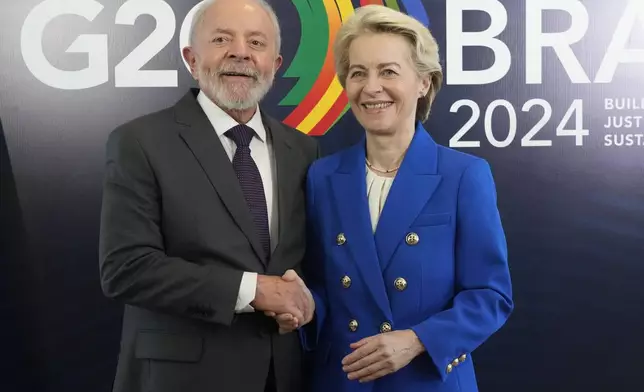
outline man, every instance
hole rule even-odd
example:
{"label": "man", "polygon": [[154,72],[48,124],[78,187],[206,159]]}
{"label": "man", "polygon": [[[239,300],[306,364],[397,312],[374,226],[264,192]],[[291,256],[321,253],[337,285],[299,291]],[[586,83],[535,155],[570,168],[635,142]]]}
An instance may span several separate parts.
{"label": "man", "polygon": [[317,143],[311,138],[272,119],[257,107],[271,85],[276,71],[281,65],[279,27],[275,14],[267,4],[258,0],[218,0],[205,3],[194,16],[190,46],[182,51],[201,90],[192,90],[171,108],[138,118],[112,132],[107,143],[107,163],[100,237],[100,277],[105,295],[125,302],[121,349],[113,391],[118,392],[144,391],[163,392],[261,392],[266,391],[297,392],[301,391],[301,349],[297,333],[279,334],[276,321],[265,314],[292,314],[301,325],[311,321],[314,306],[310,293],[292,270],[298,271],[305,252],[305,176],[309,165],[317,156]]}

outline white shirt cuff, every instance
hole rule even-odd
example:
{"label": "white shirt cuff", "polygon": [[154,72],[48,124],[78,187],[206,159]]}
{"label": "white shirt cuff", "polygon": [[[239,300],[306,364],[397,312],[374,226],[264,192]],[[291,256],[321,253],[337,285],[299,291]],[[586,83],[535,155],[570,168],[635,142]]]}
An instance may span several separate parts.
{"label": "white shirt cuff", "polygon": [[256,293],[257,277],[257,273],[249,272],[244,272],[242,278],[235,308],[235,312],[239,313],[254,312],[254,308],[250,304],[255,298]]}

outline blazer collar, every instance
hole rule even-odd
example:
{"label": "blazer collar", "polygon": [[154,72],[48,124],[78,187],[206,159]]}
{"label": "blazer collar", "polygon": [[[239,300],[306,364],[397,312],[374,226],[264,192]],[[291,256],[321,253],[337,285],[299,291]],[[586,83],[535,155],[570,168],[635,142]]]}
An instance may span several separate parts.
{"label": "blazer collar", "polygon": [[[415,132],[407,152],[401,164],[399,171],[410,171],[415,174],[437,174],[438,166],[438,162],[437,145],[433,139],[420,122],[416,126]],[[364,172],[365,159],[366,155],[366,137],[363,136],[360,142],[346,150],[342,155],[340,163],[336,171],[342,173]]]}
{"label": "blazer collar", "polygon": [[388,267],[398,246],[409,246],[406,242],[406,236],[411,233],[411,227],[413,222],[430,200],[441,181],[442,177],[438,173],[438,147],[424,127],[419,123],[416,128],[414,136],[395,178],[380,216],[376,230],[375,239],[380,265],[383,271]]}

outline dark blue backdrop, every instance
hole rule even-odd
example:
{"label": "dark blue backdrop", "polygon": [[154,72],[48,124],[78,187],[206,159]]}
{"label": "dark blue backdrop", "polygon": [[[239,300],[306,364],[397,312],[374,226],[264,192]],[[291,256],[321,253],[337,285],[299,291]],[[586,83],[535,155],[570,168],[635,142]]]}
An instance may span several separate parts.
{"label": "dark blue backdrop", "polygon": [[[575,2],[575,16],[559,10],[543,11],[543,22],[526,5],[547,4],[555,8],[567,2],[518,0],[468,2],[461,0],[424,0],[424,5],[443,55],[458,53],[455,45],[461,32],[476,32],[483,41],[487,27],[499,22],[504,15],[479,11],[463,12],[463,31],[458,31],[456,9],[463,4],[500,6],[507,14],[507,25],[498,37],[511,52],[511,65],[505,77],[483,85],[481,76],[466,84],[456,84],[456,56],[445,70],[447,78],[426,127],[437,141],[446,146],[473,113],[466,107],[450,113],[453,103],[468,98],[480,108],[480,117],[462,140],[480,141],[480,147],[462,149],[490,160],[498,188],[499,204],[507,234],[517,309],[504,329],[476,352],[475,357],[481,392],[605,391],[638,390],[644,322],[644,287],[641,283],[644,273],[644,166],[641,127],[604,126],[612,115],[636,122],[643,105],[616,111],[606,107],[605,98],[644,98],[644,77],[641,71],[644,46],[643,18],[634,20],[626,42],[636,63],[620,64],[609,83],[573,83],[568,73],[577,63],[593,82],[618,27],[629,26],[628,15],[637,16],[636,7],[640,2],[592,0]],[[154,18],[140,17],[134,26],[115,25],[114,17],[124,1],[101,1],[104,8],[92,22],[70,15],[58,17],[46,26],[42,42],[46,59],[58,68],[73,71],[87,67],[87,54],[64,52],[80,34],[108,34],[108,82],[88,89],[64,90],[45,85],[27,68],[21,48],[21,31],[27,17],[40,0],[2,1],[0,15],[0,93],[2,193],[1,205],[0,330],[4,339],[0,381],[0,391],[106,392],[110,389],[118,351],[122,305],[104,299],[99,288],[97,249],[104,143],[110,130],[129,119],[174,103],[192,82],[179,57],[179,26],[195,0],[166,0],[176,16],[177,27],[171,41],[144,68],[178,70],[178,87],[115,88],[113,67],[155,29]],[[563,32],[574,26],[583,26],[572,47],[573,57],[562,62],[554,49],[543,49],[543,82],[526,84],[527,64],[535,65],[526,32],[532,23],[549,33]],[[516,114],[516,136],[507,147],[494,147],[485,132],[486,109],[490,103],[503,98]],[[299,45],[300,23],[292,1],[280,0],[277,7],[284,31],[285,71]],[[326,154],[354,142],[362,133],[349,113],[321,139]],[[557,136],[556,128],[575,99],[581,100],[583,128],[589,131],[580,147],[571,136]],[[521,109],[530,99],[542,99],[553,111],[535,138],[552,140],[552,147],[522,147],[521,139],[541,120],[545,110],[537,106],[526,112]],[[501,60],[491,49],[470,47],[463,50],[464,70],[482,70]],[[280,78],[266,101],[269,112],[283,119],[293,108],[276,105],[296,81]],[[488,117],[495,139],[504,139],[512,122],[502,106]],[[631,135],[632,145],[608,146],[605,136]],[[588,16],[588,30],[583,29],[584,13]],[[573,78],[581,78],[580,70],[572,70]],[[566,127],[575,127],[574,114]]]}

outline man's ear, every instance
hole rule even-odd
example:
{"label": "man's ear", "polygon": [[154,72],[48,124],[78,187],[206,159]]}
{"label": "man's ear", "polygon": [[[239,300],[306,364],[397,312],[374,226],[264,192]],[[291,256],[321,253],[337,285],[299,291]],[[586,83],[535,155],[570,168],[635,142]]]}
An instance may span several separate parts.
{"label": "man's ear", "polygon": [[195,78],[196,79],[195,75],[197,74],[197,60],[196,55],[194,50],[192,46],[187,46],[182,49],[182,55],[184,59],[187,63],[190,68],[190,71],[194,79]]}
{"label": "man's ear", "polygon": [[274,64],[274,68],[276,72],[277,72],[283,63],[283,57],[280,55],[278,55],[275,60]]}

